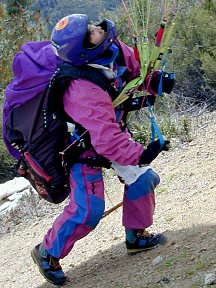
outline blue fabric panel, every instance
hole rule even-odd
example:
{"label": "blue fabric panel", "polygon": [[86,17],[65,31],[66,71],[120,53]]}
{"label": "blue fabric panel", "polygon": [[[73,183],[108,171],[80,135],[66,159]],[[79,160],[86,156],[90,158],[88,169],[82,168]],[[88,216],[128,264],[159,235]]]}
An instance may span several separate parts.
{"label": "blue fabric panel", "polygon": [[93,182],[102,180],[102,173],[98,173],[100,174],[92,175],[88,175],[86,178],[88,182]]}
{"label": "blue fabric panel", "polygon": [[77,184],[75,189],[74,194],[75,201],[78,205],[76,213],[70,218],[66,221],[65,221],[60,229],[57,234],[57,236],[53,244],[51,249],[48,250],[48,254],[49,253],[55,257],[58,258],[61,253],[63,247],[68,238],[74,231],[79,224],[83,224],[86,218],[88,211],[86,195],[86,189],[84,179],[82,173],[82,164],[75,164],[72,169],[73,175],[76,179]]}
{"label": "blue fabric panel", "polygon": [[93,195],[90,195],[90,213],[87,221],[86,224],[87,225],[91,227],[95,228],[97,224],[98,224],[101,219],[105,208],[105,204],[103,200]]}
{"label": "blue fabric panel", "polygon": [[135,200],[139,199],[140,197],[145,196],[153,190],[157,186],[159,182],[159,178],[157,174],[151,169],[149,169],[137,179],[137,181],[129,186],[127,191],[126,194],[127,198],[132,201]]}

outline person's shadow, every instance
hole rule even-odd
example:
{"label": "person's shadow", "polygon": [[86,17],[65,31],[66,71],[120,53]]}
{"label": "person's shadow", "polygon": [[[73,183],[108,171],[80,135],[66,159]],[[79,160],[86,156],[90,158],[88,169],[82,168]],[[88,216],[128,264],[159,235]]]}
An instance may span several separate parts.
{"label": "person's shadow", "polygon": [[[168,239],[167,243],[151,250],[131,256],[127,256],[124,242],[114,245],[105,251],[101,252],[90,258],[84,263],[80,264],[65,272],[68,280],[63,287],[68,288],[96,288],[150,288],[164,287],[175,288],[182,288],[203,287],[205,276],[210,271],[215,269],[216,251],[216,225],[211,226],[197,226],[176,231],[170,231],[165,233]],[[37,287],[38,288],[58,287],[47,282]],[[215,285],[210,287],[216,287]]]}

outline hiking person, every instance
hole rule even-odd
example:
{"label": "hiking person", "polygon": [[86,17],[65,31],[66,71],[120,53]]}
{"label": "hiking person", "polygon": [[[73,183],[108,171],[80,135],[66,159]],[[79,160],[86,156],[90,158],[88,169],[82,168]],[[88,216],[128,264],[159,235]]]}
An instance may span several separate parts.
{"label": "hiking person", "polygon": [[[126,115],[132,102],[121,105],[114,110],[110,95],[100,87],[90,81],[83,79],[76,79],[71,81],[70,85],[64,94],[64,109],[68,116],[74,121],[75,125],[80,125],[89,131],[92,147],[82,154],[82,159],[92,159],[99,155],[104,162],[106,167],[115,166],[127,169],[127,167],[137,167],[141,172],[137,180],[129,185],[125,185],[125,189],[123,201],[123,223],[126,235],[126,247],[129,254],[134,254],[155,247],[160,241],[160,234],[149,233],[146,229],[152,225],[155,206],[154,188],[159,184],[159,177],[149,165],[163,149],[167,152],[169,141],[165,141],[161,148],[159,139],[151,143],[145,148],[139,143],[132,140],[126,126]],[[97,225],[101,219],[105,209],[104,196],[104,186],[101,167],[96,167],[78,162],[71,167],[70,174],[70,183],[71,191],[69,195],[70,201],[63,211],[57,218],[50,229],[44,237],[43,242],[39,244],[32,250],[31,254],[41,273],[47,280],[56,285],[64,285],[66,278],[58,260],[66,257],[73,247],[75,242],[90,233]],[[56,25],[52,33],[50,50],[45,49],[43,57],[48,58],[54,52],[60,59],[76,66],[96,68],[111,81],[116,91],[120,91],[126,83],[139,76],[139,62],[135,59],[133,50],[117,38],[117,30],[113,22],[107,19],[96,25],[90,25],[86,14],[72,14],[61,19]],[[155,94],[150,97],[154,102]]]}

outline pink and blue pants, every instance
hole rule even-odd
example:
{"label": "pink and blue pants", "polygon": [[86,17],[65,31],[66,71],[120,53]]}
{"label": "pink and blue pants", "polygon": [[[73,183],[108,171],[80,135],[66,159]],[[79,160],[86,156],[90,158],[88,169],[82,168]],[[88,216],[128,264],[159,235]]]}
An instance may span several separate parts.
{"label": "pink and blue pants", "polygon": [[[70,182],[71,188],[69,204],[65,207],[63,213],[60,214],[54,222],[52,227],[45,236],[43,243],[44,247],[50,255],[59,259],[64,258],[71,250],[76,241],[84,237],[95,228],[101,219],[105,209],[104,194],[104,185],[101,168],[91,168],[84,164],[76,163],[71,169]],[[123,225],[129,229],[143,229],[152,226],[155,203],[154,189],[159,183],[159,177],[151,168],[149,170],[139,177],[137,181],[128,187],[126,185],[123,197]]]}

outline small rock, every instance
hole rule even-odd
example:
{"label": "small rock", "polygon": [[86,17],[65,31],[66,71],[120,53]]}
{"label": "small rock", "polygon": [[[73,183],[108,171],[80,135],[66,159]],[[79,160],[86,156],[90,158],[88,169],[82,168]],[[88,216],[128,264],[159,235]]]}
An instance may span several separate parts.
{"label": "small rock", "polygon": [[8,202],[6,202],[0,206],[0,212],[1,212],[6,209],[10,206],[10,203]]}
{"label": "small rock", "polygon": [[159,264],[163,259],[162,256],[158,255],[160,256],[158,256],[152,260],[152,265],[155,266]]}
{"label": "small rock", "polygon": [[206,274],[205,279],[205,285],[212,285],[216,284],[216,273],[208,273],[210,274]]}
{"label": "small rock", "polygon": [[38,225],[40,223],[37,221],[33,223],[30,227],[30,229]]}
{"label": "small rock", "polygon": [[193,256],[189,259],[192,261],[196,260],[195,259],[195,257]]}
{"label": "small rock", "polygon": [[113,239],[114,241],[119,239],[121,237],[115,236]]}
{"label": "small rock", "polygon": [[207,251],[207,247],[201,247],[199,251],[200,253],[206,251]]}
{"label": "small rock", "polygon": [[167,277],[163,277],[160,282],[161,282],[165,284],[169,284],[170,283],[170,279]]}

